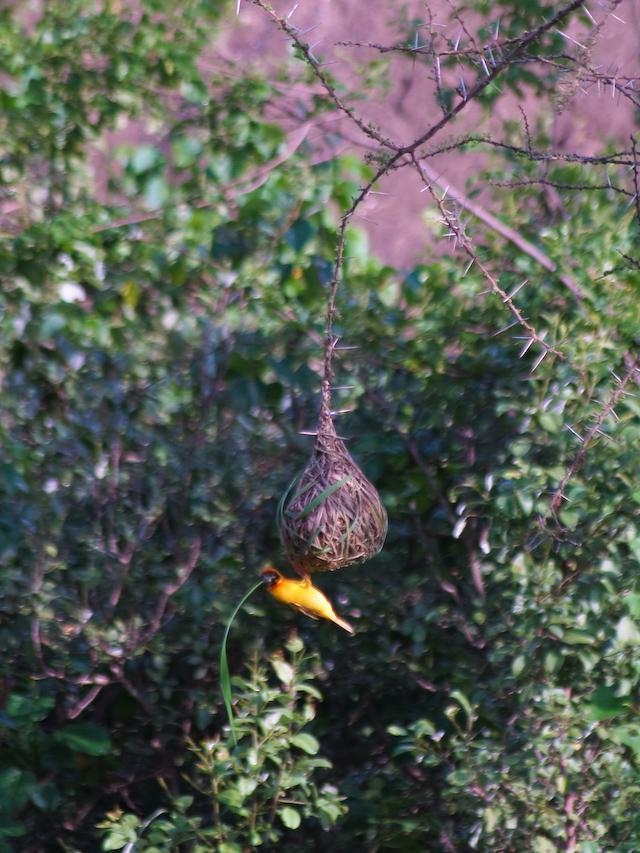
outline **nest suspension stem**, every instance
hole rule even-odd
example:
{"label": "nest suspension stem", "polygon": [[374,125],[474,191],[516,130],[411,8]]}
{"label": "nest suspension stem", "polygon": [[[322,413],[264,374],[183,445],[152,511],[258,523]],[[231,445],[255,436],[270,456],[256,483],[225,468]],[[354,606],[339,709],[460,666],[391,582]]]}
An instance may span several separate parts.
{"label": "nest suspension stem", "polygon": [[342,224],[339,235],[333,275],[330,285],[327,307],[324,362],[320,413],[316,446],[320,443],[320,437],[328,435],[333,436],[335,432],[331,416],[331,387],[334,375],[332,359],[337,342],[334,338],[333,327],[335,312],[335,303],[338,284],[344,256],[344,244],[346,223]]}
{"label": "nest suspension stem", "polygon": [[344,255],[345,233],[348,220],[345,216],[340,226],[333,276],[329,285],[326,318],[326,329],[321,402],[314,449],[306,466],[283,495],[278,510],[280,537],[288,557],[297,573],[305,577],[316,572],[333,571],[367,561],[381,549],[387,532],[387,515],[378,493],[346,449],[343,441],[336,433],[331,410],[331,396],[333,376],[333,356],[338,340],[334,333],[335,301]]}

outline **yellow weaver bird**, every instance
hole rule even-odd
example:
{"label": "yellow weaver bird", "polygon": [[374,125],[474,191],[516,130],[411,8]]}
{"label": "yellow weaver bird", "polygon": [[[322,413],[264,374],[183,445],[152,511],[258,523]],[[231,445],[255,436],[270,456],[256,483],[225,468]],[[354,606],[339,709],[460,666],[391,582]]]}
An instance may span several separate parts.
{"label": "yellow weaver bird", "polygon": [[296,608],[306,615],[313,619],[323,618],[333,622],[353,635],[355,631],[349,623],[337,616],[331,604],[324,594],[314,586],[308,576],[301,580],[294,580],[283,576],[279,571],[272,567],[267,567],[261,573],[263,581],[271,595],[279,601]]}

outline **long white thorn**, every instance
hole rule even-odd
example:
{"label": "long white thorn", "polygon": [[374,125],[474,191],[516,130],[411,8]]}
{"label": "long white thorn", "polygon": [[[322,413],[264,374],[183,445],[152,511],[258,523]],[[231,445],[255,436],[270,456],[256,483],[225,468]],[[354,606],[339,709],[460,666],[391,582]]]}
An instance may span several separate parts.
{"label": "long white thorn", "polygon": [[518,324],[518,320],[514,320],[514,321],[497,331],[493,333],[492,333],[491,337],[496,337]]}
{"label": "long white thorn", "polygon": [[575,39],[559,29],[555,27],[555,31],[559,34],[564,38],[572,42],[582,49],[584,50],[588,49],[586,47]]}
{"label": "long white thorn", "polygon": [[534,338],[530,338],[524,346],[519,354],[519,358],[522,358],[527,352],[531,346],[534,342]]}
{"label": "long white thorn", "polygon": [[538,367],[542,362],[548,353],[549,352],[545,349],[542,353],[536,360],[529,374],[533,374]]}
{"label": "long white thorn", "polygon": [[503,299],[503,302],[511,301],[516,294],[528,283],[529,279],[525,279],[522,283],[517,286],[507,297]]}
{"label": "long white thorn", "polygon": [[567,428],[570,432],[576,436],[581,443],[585,442],[584,441],[583,437],[570,425],[569,424],[565,424],[565,428]]}

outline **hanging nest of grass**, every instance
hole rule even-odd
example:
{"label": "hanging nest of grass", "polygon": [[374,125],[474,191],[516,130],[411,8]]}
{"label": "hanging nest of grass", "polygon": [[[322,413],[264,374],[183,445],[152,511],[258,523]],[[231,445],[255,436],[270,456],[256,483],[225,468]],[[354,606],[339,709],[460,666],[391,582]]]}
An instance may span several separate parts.
{"label": "hanging nest of grass", "polygon": [[342,440],[337,436],[329,407],[328,388],[323,398],[313,454],[301,474],[296,477],[280,500],[278,511],[278,523],[281,541],[293,568],[301,575],[332,571],[366,561],[380,551],[384,543],[388,526],[387,513],[375,488],[352,458]]}

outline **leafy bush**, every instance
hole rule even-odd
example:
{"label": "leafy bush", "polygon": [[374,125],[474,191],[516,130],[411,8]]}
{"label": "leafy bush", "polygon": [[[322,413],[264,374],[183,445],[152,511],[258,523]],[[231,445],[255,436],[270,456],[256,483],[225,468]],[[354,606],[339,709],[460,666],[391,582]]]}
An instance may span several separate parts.
{"label": "leafy bush", "polygon": [[194,840],[194,851],[218,850],[224,853],[239,853],[247,846],[281,843],[286,830],[296,830],[308,816],[320,819],[324,827],[330,827],[346,810],[333,786],[326,784],[319,788],[312,779],[318,769],[331,769],[331,763],[317,754],[321,746],[313,735],[303,730],[315,717],[315,701],[322,697],[311,682],[317,677],[317,659],[306,657],[302,640],[295,636],[286,643],[289,660],[281,655],[272,655],[270,662],[279,682],[276,686],[270,685],[259,651],[255,650],[246,680],[238,678],[234,681],[240,693],[237,703],[237,744],[230,734],[198,743],[188,741],[191,760],[184,777],[191,788],[198,793],[205,810],[213,809],[214,827],[201,828],[202,818],[188,815],[195,796],[186,795],[171,798],[172,810],[158,809],[145,820],[116,808],[99,827],[106,831],[102,850],[119,850],[132,843],[143,851],[174,850],[180,845]]}

